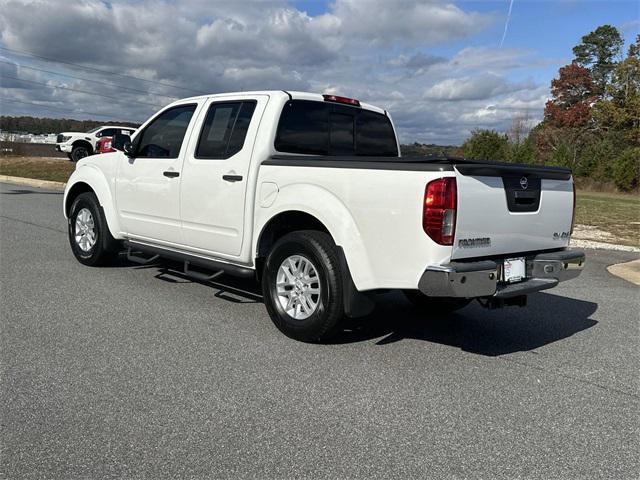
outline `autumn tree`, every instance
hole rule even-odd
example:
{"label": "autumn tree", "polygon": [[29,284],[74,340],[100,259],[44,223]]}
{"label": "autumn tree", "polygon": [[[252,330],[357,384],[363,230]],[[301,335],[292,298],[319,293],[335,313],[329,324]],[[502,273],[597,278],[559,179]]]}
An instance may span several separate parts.
{"label": "autumn tree", "polygon": [[603,25],[583,37],[581,43],[573,48],[573,52],[575,56],[575,62],[584,67],[588,67],[591,71],[591,75],[597,87],[597,93],[601,95],[605,93],[610,77],[621,54],[624,41],[619,31],[614,27],[610,25]]}
{"label": "autumn tree", "polygon": [[545,120],[549,125],[560,128],[568,127],[570,128],[587,126],[591,118],[591,104],[595,98],[594,92],[595,87],[588,70],[574,62],[559,69],[559,77],[552,80],[551,85],[552,99],[545,104]]}

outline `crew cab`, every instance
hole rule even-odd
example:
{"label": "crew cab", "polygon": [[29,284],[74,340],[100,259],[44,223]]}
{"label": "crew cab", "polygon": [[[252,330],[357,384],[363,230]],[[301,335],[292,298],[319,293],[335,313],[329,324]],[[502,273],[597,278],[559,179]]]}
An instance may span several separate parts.
{"label": "crew cab", "polygon": [[96,146],[99,139],[105,137],[112,137],[117,133],[128,135],[132,135],[135,130],[132,127],[108,125],[94,128],[86,132],[63,132],[57,135],[56,142],[56,149],[57,151],[66,153],[69,159],[74,162],[97,152]]}
{"label": "crew cab", "polygon": [[580,274],[586,260],[583,251],[568,249],[576,198],[570,169],[486,162],[446,157],[402,157],[389,112],[350,98],[299,92],[261,91],[198,96],[171,103],[148,120],[130,138],[116,133],[111,144],[118,151],[80,160],[66,187],[64,201],[71,251],[85,265],[106,264],[123,251],[132,262],[149,263],[164,258],[180,264],[184,274],[204,283],[225,274],[257,279],[261,285],[265,306],[275,325],[288,336],[303,341],[319,341],[331,336],[344,316],[364,316],[372,310],[376,292],[399,289],[427,315],[440,315],[461,308],[476,298],[485,306],[525,305],[528,294],[553,287]]}

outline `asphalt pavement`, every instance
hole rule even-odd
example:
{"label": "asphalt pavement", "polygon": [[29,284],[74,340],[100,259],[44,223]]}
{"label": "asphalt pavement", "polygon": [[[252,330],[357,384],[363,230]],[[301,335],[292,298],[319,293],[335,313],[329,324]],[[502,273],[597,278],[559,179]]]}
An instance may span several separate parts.
{"label": "asphalt pavement", "polygon": [[60,193],[0,183],[0,478],[102,479],[107,478],[386,478],[596,478],[635,479],[640,476],[640,347],[639,288],[606,272],[607,265],[637,258],[637,254],[588,250],[588,266],[581,277],[548,292],[531,295],[528,307],[488,311],[475,303],[449,318],[425,318],[395,293],[385,294],[371,317],[349,322],[331,345],[300,344],[281,335],[271,323],[252,283],[229,280],[213,285],[196,284],[160,266],[142,267],[122,262],[113,268],[89,268],[76,262],[69,249]]}

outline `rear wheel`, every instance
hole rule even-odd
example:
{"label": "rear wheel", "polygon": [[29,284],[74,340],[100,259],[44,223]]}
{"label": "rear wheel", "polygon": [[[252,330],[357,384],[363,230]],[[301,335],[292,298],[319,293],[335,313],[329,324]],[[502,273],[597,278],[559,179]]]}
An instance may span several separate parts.
{"label": "rear wheel", "polygon": [[432,313],[438,315],[446,315],[463,308],[471,302],[471,299],[461,298],[435,297],[430,297],[425,295],[418,290],[404,290],[403,292],[406,298],[415,306],[426,313]]}
{"label": "rear wheel", "polygon": [[266,260],[262,277],[262,287],[265,305],[270,316],[276,327],[286,335],[297,340],[308,342],[322,341],[330,337],[344,313],[343,302],[343,288],[338,253],[332,238],[325,233],[316,231],[301,231],[288,234],[277,241]]}
{"label": "rear wheel", "polygon": [[102,208],[93,192],[86,192],[79,195],[74,201],[70,210],[68,222],[68,237],[73,254],[80,263],[91,266],[110,263],[116,257],[118,250],[118,243],[109,232]]}

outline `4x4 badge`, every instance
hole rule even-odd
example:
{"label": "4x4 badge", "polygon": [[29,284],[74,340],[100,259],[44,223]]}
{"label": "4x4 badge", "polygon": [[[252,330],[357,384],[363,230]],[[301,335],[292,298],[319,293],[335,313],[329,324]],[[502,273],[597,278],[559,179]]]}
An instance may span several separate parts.
{"label": "4x4 badge", "polygon": [[526,190],[528,187],[528,180],[526,177],[522,177],[519,183],[523,190]]}

